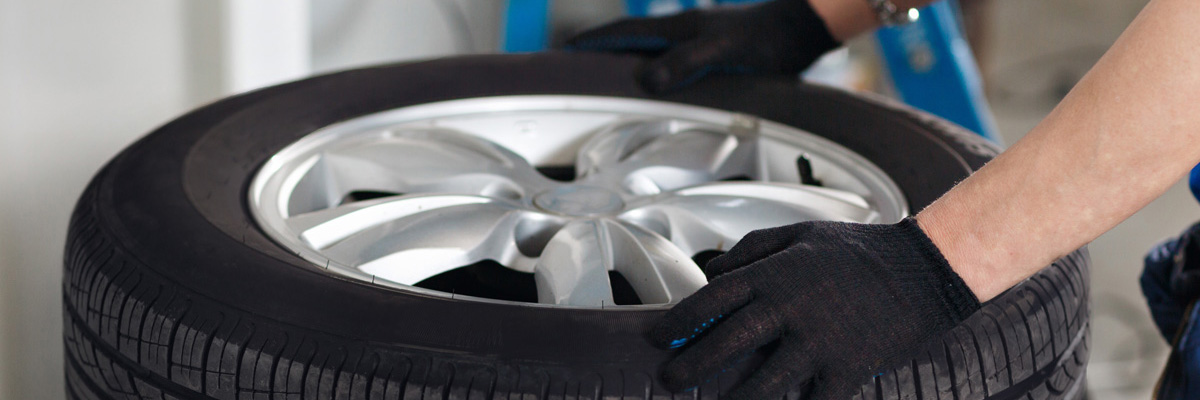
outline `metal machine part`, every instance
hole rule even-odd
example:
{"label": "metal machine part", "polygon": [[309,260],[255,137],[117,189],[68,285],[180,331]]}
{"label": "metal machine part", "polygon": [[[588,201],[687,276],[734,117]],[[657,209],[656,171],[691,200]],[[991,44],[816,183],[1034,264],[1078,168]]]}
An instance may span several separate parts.
{"label": "metal machine part", "polygon": [[[643,307],[675,303],[707,283],[693,256],[708,250],[725,251],[751,230],[816,219],[876,223],[896,222],[908,214],[908,206],[898,187],[873,164],[837,144],[789,126],[726,111],[654,101],[604,97],[547,95],[478,98],[427,104],[366,115],[317,130],[274,155],[255,176],[250,189],[250,208],[256,221],[273,240],[319,267],[372,284],[445,296],[457,294],[414,286],[427,279],[487,259],[514,271],[533,275],[539,305],[618,308],[614,300],[613,271],[629,283]],[[538,167],[573,166],[573,180],[554,180],[539,172]],[[474,301],[504,301],[458,295]]]}

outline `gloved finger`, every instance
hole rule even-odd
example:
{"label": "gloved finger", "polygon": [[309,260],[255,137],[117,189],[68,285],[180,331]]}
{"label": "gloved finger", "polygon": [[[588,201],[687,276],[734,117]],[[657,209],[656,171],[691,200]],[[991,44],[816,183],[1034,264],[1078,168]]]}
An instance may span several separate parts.
{"label": "gloved finger", "polygon": [[747,357],[755,350],[778,338],[781,326],[778,321],[767,308],[753,304],[736,311],[723,321],[714,321],[718,325],[669,362],[664,369],[662,379],[667,388],[673,391],[678,391],[701,384],[723,370],[735,364],[741,358]]}
{"label": "gloved finger", "polygon": [[689,11],[671,16],[655,18],[627,18],[586,31],[567,40],[566,48],[579,50],[625,52],[663,52],[673,46],[693,38],[698,34],[699,20],[699,12]]}
{"label": "gloved finger", "polygon": [[797,240],[797,231],[788,227],[781,227],[751,231],[740,240],[727,252],[709,261],[704,267],[706,275],[711,279],[769,257],[786,249]]}
{"label": "gloved finger", "polygon": [[661,347],[680,347],[692,340],[726,316],[748,303],[752,296],[751,288],[744,279],[726,279],[714,280],[690,296],[685,298],[668,311],[649,332],[649,337],[653,345]]}
{"label": "gloved finger", "polygon": [[679,90],[696,82],[714,72],[728,72],[734,69],[727,61],[733,46],[722,38],[709,38],[689,41],[675,46],[661,56],[647,63],[640,74],[639,81],[646,90],[652,93],[664,93]]}
{"label": "gloved finger", "polygon": [[811,379],[815,371],[815,360],[811,359],[814,352],[810,351],[805,343],[801,341],[787,341],[777,348],[762,366],[747,379],[732,390],[726,398],[730,400],[746,400],[777,399],[782,397],[788,389]]}

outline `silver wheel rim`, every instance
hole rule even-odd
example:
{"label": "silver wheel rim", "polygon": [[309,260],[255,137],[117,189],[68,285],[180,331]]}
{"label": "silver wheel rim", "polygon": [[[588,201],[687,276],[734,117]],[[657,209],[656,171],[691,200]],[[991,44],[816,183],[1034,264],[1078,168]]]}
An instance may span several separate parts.
{"label": "silver wheel rim", "polygon": [[[317,267],[371,284],[438,296],[535,306],[603,308],[665,307],[703,287],[707,279],[691,257],[705,250],[727,251],[748,231],[810,220],[886,223],[900,221],[909,209],[898,187],[878,167],[839,145],[793,127],[722,110],[647,100],[585,96],[537,95],[465,99],[400,108],[355,118],[315,131],[272,156],[252,179],[249,208],[258,225],[276,242]],[[417,287],[418,282],[485,259],[534,277],[538,303],[512,302]],[[634,306],[614,304],[611,276],[615,272],[625,279],[643,304]],[[574,165],[574,182],[550,180],[534,167]],[[797,162],[802,155],[823,186],[800,184]],[[378,198],[355,201],[357,193],[374,193]]]}

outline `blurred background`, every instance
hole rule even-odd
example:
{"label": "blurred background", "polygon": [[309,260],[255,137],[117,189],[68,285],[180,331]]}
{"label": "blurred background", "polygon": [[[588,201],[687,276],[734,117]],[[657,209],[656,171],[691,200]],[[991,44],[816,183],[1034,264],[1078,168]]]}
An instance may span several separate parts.
{"label": "blurred background", "polygon": [[[57,0],[0,0],[0,399],[62,398],[61,255],[69,213],[90,176],[125,146],[157,126],[197,106],[231,94],[314,74],[378,63],[500,51],[506,0],[132,0],[88,2]],[[986,93],[1004,142],[1012,144],[1039,121],[1103,53],[1143,6],[1146,0],[963,0],[966,31],[979,62]],[[1093,243],[1093,340],[1087,387],[1091,399],[1147,398],[1166,357],[1166,345],[1153,328],[1137,285],[1142,256],[1149,247],[1200,218],[1200,208],[1181,182],[1150,206]],[[855,89],[890,93],[872,38],[863,38],[832,58],[818,78]],[[551,0],[551,42],[625,13],[622,0]],[[666,11],[670,2],[655,0]]]}

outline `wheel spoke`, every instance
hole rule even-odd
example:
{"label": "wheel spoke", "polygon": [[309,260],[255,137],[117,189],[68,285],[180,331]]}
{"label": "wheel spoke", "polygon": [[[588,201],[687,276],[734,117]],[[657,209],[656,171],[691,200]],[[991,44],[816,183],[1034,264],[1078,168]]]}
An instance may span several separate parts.
{"label": "wheel spoke", "polygon": [[602,129],[599,133],[591,137],[578,151],[576,170],[579,177],[597,175],[605,169],[610,168],[627,158],[636,150],[643,147],[657,139],[672,135],[672,120],[657,120],[655,121],[620,121]]}
{"label": "wheel spoke", "polygon": [[656,233],[634,225],[622,225],[610,222],[609,229],[613,244],[614,256],[614,269],[622,274],[631,285],[644,304],[658,304],[675,303],[694,292],[707,283],[705,275],[699,266],[676,245]]}
{"label": "wheel spoke", "polygon": [[521,253],[516,235],[519,227],[546,217],[520,209],[508,203],[480,196],[444,195],[402,196],[360,202],[291,218],[287,222],[307,244],[340,263],[355,266],[360,270],[401,284],[412,284],[442,272],[487,259],[491,259],[517,269],[531,269],[533,258]]}
{"label": "wheel spoke", "polygon": [[467,134],[445,129],[412,128],[393,130],[381,135],[349,142],[327,150],[316,156],[298,173],[288,209],[291,214],[299,214],[336,206],[345,195],[355,190],[365,190],[408,194],[429,193],[473,194],[502,198],[519,198],[527,191],[546,186],[547,182],[526,160],[509,150],[492,142]]}
{"label": "wheel spoke", "polygon": [[706,250],[726,250],[752,230],[811,220],[832,220],[867,223],[879,222],[879,214],[871,209],[863,198],[847,192],[811,186],[753,182],[722,182],[702,185],[667,193],[647,199],[621,215],[621,219],[667,237],[686,254],[693,254]]}
{"label": "wheel spoke", "polygon": [[609,238],[608,225],[599,220],[579,220],[567,224],[552,237],[546,245],[534,269],[535,279],[540,303],[549,304],[584,306],[595,306],[614,305],[608,271],[612,269],[613,261],[612,243]]}
{"label": "wheel spoke", "polygon": [[649,195],[713,181],[737,177],[757,178],[760,174],[756,130],[723,129],[673,120],[655,121],[625,121],[617,123],[595,135],[579,149],[577,168],[579,179],[610,187],[621,187],[634,195]]}
{"label": "wheel spoke", "polygon": [[288,227],[298,233],[300,238],[315,249],[323,249],[362,231],[412,215],[455,206],[498,203],[488,197],[460,195],[418,195],[416,196],[394,196],[352,203],[341,206],[294,216],[287,220]]}

